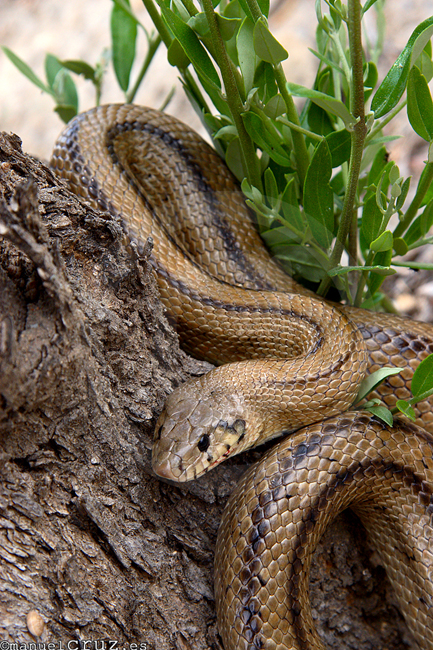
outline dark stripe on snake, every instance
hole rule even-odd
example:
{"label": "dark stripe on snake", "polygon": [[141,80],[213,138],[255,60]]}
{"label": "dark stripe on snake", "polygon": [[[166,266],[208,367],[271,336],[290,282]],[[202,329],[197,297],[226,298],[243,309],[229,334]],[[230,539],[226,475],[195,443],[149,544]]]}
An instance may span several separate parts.
{"label": "dark stripe on snake", "polygon": [[[163,222],[153,210],[133,176],[124,168],[115,151],[114,142],[117,135],[125,131],[144,131],[162,140],[166,146],[175,149],[184,160],[187,168],[191,170],[198,189],[205,197],[208,204],[213,224],[216,228],[221,238],[225,243],[224,248],[230,259],[234,261],[236,265],[257,288],[263,290],[273,291],[274,287],[260,276],[255,268],[245,256],[230,228],[222,217],[222,211],[215,193],[204,177],[198,164],[192,160],[191,155],[181,142],[162,129],[149,123],[135,122],[125,122],[121,124],[117,124],[106,132],[105,145],[113,162],[127,175],[130,182],[152,212],[154,218],[166,232]],[[185,256],[191,259],[185,250],[178,246]]]}
{"label": "dark stripe on snake", "polygon": [[[369,478],[378,477],[391,473],[401,480],[405,487],[410,489],[424,506],[428,505],[427,512],[433,520],[433,488],[409,468],[393,463],[384,464],[381,457],[371,459],[367,458],[337,472],[314,498],[311,506],[303,511],[299,533],[293,538],[292,549],[296,554],[299,548],[301,554],[287,567],[288,581],[288,603],[293,627],[300,650],[307,650],[311,647],[305,637],[305,624],[298,617],[302,610],[301,604],[295,596],[299,591],[303,562],[304,548],[319,517],[320,511],[328,505],[334,494],[362,476]],[[259,505],[252,510],[250,517],[253,525],[249,532],[247,540],[249,545],[244,551],[243,560],[250,565],[243,568],[239,576],[245,587],[243,600],[245,611],[251,611],[249,607],[253,595],[257,594],[256,585],[257,579],[263,586],[266,582],[260,575],[260,552],[255,549],[259,540],[263,541],[270,529],[267,516],[261,507],[274,497],[269,490],[259,495]],[[323,442],[316,435],[314,440],[308,440],[292,450],[290,455],[284,459],[286,469],[302,465],[302,461],[315,455],[319,452]],[[250,625],[250,621],[246,615],[243,619],[245,626],[244,636],[258,649],[263,641],[259,628]],[[278,491],[277,501],[283,498],[290,499],[293,495]],[[290,474],[290,483],[294,478],[293,470],[286,473],[286,481]],[[408,562],[415,561],[414,557],[407,554]],[[409,434],[412,426],[407,425]],[[427,608],[425,601],[423,605]]]}
{"label": "dark stripe on snake", "polygon": [[[125,125],[118,125],[107,133],[107,139],[106,146],[113,163],[119,166],[123,173],[127,175],[128,181],[139,195],[148,209],[152,214],[153,219],[158,223],[167,238],[190,263],[202,273],[223,284],[229,284],[211,274],[206,268],[199,265],[167,231],[166,226],[152,206],[133,177],[122,165],[114,151],[114,145],[110,144],[116,135],[122,131],[120,127]],[[266,281],[259,275],[254,267],[244,256],[242,251],[234,240],[234,236],[226,225],[221,223],[220,215],[215,216],[215,210],[211,210],[214,224],[227,243],[225,250],[252,283],[256,285],[257,290],[274,291],[274,286]],[[91,197],[96,200],[101,209],[107,210],[114,216],[120,218],[126,232],[137,245],[140,252],[144,245],[135,237],[134,233],[130,231],[126,222],[116,211],[99,186],[95,178],[91,178],[88,167],[85,174],[80,177],[80,181]],[[81,154],[76,134],[79,130],[78,119],[70,128],[65,144],[71,160],[79,159],[82,163],[86,162]],[[210,205],[213,207],[216,202],[213,190],[207,185],[195,163],[191,162],[188,163],[195,175],[199,175],[202,180],[198,182],[202,192],[206,191],[206,196],[211,196],[213,201]],[[165,132],[155,127],[151,130],[149,124],[143,125],[135,126],[136,130],[144,130],[160,136]],[[178,141],[172,138],[173,146],[183,154],[184,159],[188,161],[188,155]],[[207,189],[203,189],[205,184]]]}
{"label": "dark stripe on snake", "polygon": [[[319,338],[314,348],[310,352],[312,353],[322,345],[323,340],[322,329],[318,323],[304,314],[301,314],[293,310],[270,307],[265,308],[261,306],[251,305],[242,305],[234,303],[225,303],[216,299],[200,294],[193,290],[183,282],[172,277],[162,265],[157,260],[152,259],[152,266],[155,268],[156,272],[169,282],[171,286],[178,290],[184,295],[188,296],[193,300],[207,305],[217,309],[221,309],[229,312],[273,314],[292,317],[292,318],[306,322],[315,330]],[[225,284],[221,280],[217,279],[221,284]]]}

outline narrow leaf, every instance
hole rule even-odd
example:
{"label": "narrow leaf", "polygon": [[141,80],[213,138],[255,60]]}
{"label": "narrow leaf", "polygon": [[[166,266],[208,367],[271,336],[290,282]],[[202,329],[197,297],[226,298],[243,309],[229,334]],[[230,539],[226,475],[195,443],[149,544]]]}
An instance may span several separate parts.
{"label": "narrow leaf", "polygon": [[381,227],[383,219],[382,213],[377,205],[376,196],[372,195],[365,203],[363,209],[361,223],[361,232],[364,238],[366,247],[370,247],[371,242],[374,241],[377,237]]}
{"label": "narrow leaf", "polygon": [[2,46],[2,49],[7,56],[10,60],[20,72],[26,76],[29,80],[43,91],[53,95],[51,90],[33,71],[22,59],[15,54],[8,48],[6,46]]}
{"label": "narrow leaf", "polygon": [[304,186],[304,210],[312,233],[317,242],[324,248],[328,248],[332,242],[334,226],[333,199],[333,192],[330,183],[332,172],[332,160],[328,145],[324,138],[316,148],[306,174]]}
{"label": "narrow leaf", "polygon": [[338,131],[334,131],[325,137],[332,157],[332,167],[334,168],[338,167],[345,162],[349,160],[351,149],[351,137],[349,133],[346,129]]}
{"label": "narrow leaf", "polygon": [[361,383],[359,389],[355,402],[356,405],[361,401],[388,377],[397,374],[403,370],[403,368],[399,368],[383,367],[372,373],[364,378]]}
{"label": "narrow leaf", "polygon": [[226,163],[230,170],[235,176],[239,180],[237,181],[242,181],[247,175],[247,170],[245,166],[244,160],[240,143],[238,136],[230,142],[227,147],[226,154]]}
{"label": "narrow leaf", "polygon": [[311,89],[306,88],[297,84],[288,82],[287,87],[290,93],[295,96],[303,97],[309,99],[329,112],[340,117],[343,121],[346,127],[351,128],[355,122],[355,118],[351,114],[343,102],[321,92]]}
{"label": "narrow leaf", "polygon": [[431,354],[421,362],[415,371],[412,379],[411,386],[412,393],[414,397],[433,389],[433,354]]}
{"label": "narrow leaf", "polygon": [[[136,20],[131,17],[130,13],[126,11],[116,2],[112,8],[110,25],[111,27],[112,51],[112,61],[116,77],[120,87],[125,93],[128,89],[131,69],[134,61],[136,48],[137,26]],[[129,7],[129,0],[127,4]]]}
{"label": "narrow leaf", "polygon": [[220,79],[210,58],[205,49],[192,29],[181,20],[174,12],[167,8],[164,4],[160,4],[162,14],[168,26],[178,40],[184,50],[186,55],[193,64],[199,74],[206,80],[208,85],[212,85],[220,90],[221,87]]}
{"label": "narrow leaf", "polygon": [[252,19],[247,16],[243,21],[238,33],[236,40],[238,59],[244,82],[245,93],[248,94],[253,86],[255,71],[259,61],[258,57],[252,52],[251,44],[253,39],[254,23]]}
{"label": "narrow leaf", "polygon": [[433,139],[433,103],[430,91],[426,80],[419,70],[417,66],[413,66],[409,75],[407,91],[407,112],[409,121],[413,129],[420,137],[429,142]]}
{"label": "narrow leaf", "polygon": [[431,37],[433,33],[433,17],[430,17],[417,26],[411,35],[405,47],[387,74],[374,96],[370,107],[374,111],[376,119],[385,115],[394,108],[400,99],[405,89],[410,69],[412,58],[414,63],[425,45]]}
{"label": "narrow leaf", "polygon": [[83,75],[85,79],[89,80],[94,81],[95,77],[95,69],[91,66],[85,62],[80,60],[60,60],[60,63],[67,69],[77,74]]}

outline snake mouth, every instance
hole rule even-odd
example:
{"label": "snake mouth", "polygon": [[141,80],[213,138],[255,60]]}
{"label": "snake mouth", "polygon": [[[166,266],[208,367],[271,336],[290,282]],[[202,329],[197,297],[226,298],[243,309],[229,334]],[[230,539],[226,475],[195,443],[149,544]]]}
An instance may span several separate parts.
{"label": "snake mouth", "polygon": [[168,459],[165,462],[152,463],[152,468],[155,473],[158,477],[170,480],[176,482],[183,482],[189,479],[182,473],[178,474],[176,470],[172,465]]}

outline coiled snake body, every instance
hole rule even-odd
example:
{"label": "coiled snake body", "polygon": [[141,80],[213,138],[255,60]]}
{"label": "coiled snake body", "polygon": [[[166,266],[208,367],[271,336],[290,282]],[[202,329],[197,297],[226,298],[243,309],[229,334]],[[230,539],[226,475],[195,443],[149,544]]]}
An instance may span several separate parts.
{"label": "coiled snake body", "polygon": [[400,419],[392,429],[364,412],[348,412],[364,374],[385,365],[405,368],[380,386],[380,397],[390,406],[408,397],[413,370],[433,349],[433,326],[393,316],[326,303],[295,283],[271,260],[253,226],[241,192],[217,154],[186,126],[163,113],[130,105],[108,105],[79,116],[70,123],[56,144],[51,165],[69,182],[73,190],[102,209],[121,216],[127,236],[141,248],[150,236],[155,241],[151,261],[157,277],[162,299],[187,351],[220,367],[177,388],[168,399],[156,427],[152,466],[159,475],[179,482],[194,478],[229,456],[277,435],[306,427],[277,444],[244,477],[227,504],[217,541],[215,590],[219,626],[225,649],[323,649],[313,625],[308,598],[308,575],[312,553],[327,523],[348,505],[355,509],[365,524],[385,564],[407,622],[420,648],[433,647],[433,429],[432,400],[417,404],[417,427]]}

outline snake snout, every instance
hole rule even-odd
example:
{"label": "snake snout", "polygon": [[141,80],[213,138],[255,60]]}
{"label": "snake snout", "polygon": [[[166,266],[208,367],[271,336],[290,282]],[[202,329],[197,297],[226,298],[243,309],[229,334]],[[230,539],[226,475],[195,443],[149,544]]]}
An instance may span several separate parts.
{"label": "snake snout", "polygon": [[245,416],[237,401],[220,395],[213,391],[209,391],[203,397],[203,378],[187,383],[179,387],[170,395],[156,424],[152,457],[152,463],[155,473],[162,477],[179,482],[187,481],[196,478],[231,455],[239,452],[245,445],[246,423]]}

